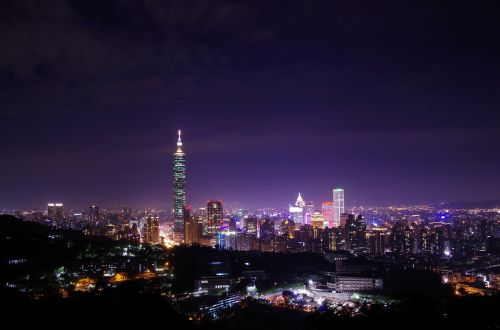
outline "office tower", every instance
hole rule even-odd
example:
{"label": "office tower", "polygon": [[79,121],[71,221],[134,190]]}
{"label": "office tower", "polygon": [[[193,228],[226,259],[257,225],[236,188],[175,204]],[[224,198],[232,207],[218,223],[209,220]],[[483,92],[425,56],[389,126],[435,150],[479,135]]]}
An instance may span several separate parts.
{"label": "office tower", "polygon": [[338,227],[340,226],[340,222],[341,214],[345,213],[344,204],[344,190],[339,188],[333,190],[334,215],[334,227]]}
{"label": "office tower", "polygon": [[134,241],[132,242],[140,243],[140,235],[137,223],[133,223],[130,231],[130,235],[129,240]]}
{"label": "office tower", "polygon": [[192,207],[188,206],[184,208],[184,242],[187,244],[199,244],[202,234],[203,226],[203,222],[199,221],[199,217],[194,216],[192,213]]}
{"label": "office tower", "polygon": [[361,214],[357,216],[356,221],[357,241],[357,253],[365,253],[367,252],[366,231],[366,223],[364,218]]}
{"label": "office tower", "polygon": [[208,235],[207,229],[208,231],[207,220],[207,211],[206,207],[201,207],[203,208],[199,208],[194,211],[195,214],[194,214],[197,221],[202,227],[202,235]]}
{"label": "office tower", "polygon": [[321,213],[317,212],[314,212],[311,219],[311,223],[310,223],[313,228],[324,228],[324,219]]}
{"label": "office tower", "polygon": [[275,232],[274,229],[274,223],[269,219],[265,219],[261,224],[259,230],[259,238],[264,241],[271,241],[274,237]]}
{"label": "office tower", "polygon": [[347,217],[345,224],[344,229],[345,244],[348,251],[352,251],[353,247],[355,247],[356,228],[355,221],[355,215],[353,214],[348,214]]}
{"label": "office tower", "polygon": [[143,242],[149,243],[153,243],[155,244],[160,243],[159,221],[158,217],[150,216],[148,216],[145,223],[144,228],[143,238]]}
{"label": "office tower", "polygon": [[315,210],[315,206],[313,201],[307,201],[305,202],[304,211],[304,220],[305,224],[311,224],[313,213],[314,215]]}
{"label": "office tower", "polygon": [[98,222],[99,220],[99,209],[97,206],[93,205],[91,206],[89,206],[88,213],[88,220],[91,222]]}
{"label": "office tower", "polygon": [[289,208],[289,212],[292,219],[297,227],[299,227],[305,224],[304,219],[304,211],[305,203],[302,198],[300,192],[296,201],[295,206],[290,206]]}
{"label": "office tower", "polygon": [[366,226],[365,221],[362,215],[355,216],[349,213],[345,228],[346,238],[346,244],[349,251],[355,254],[366,253]]}
{"label": "office tower", "polygon": [[417,238],[416,242],[415,242],[418,246],[416,250],[420,253],[425,254],[431,254],[432,243],[434,236],[433,234],[428,227],[424,226],[420,226],[418,229],[417,234]]}
{"label": "office tower", "polygon": [[207,204],[207,229],[206,231],[208,235],[213,235],[217,233],[220,229],[223,223],[223,212],[222,205],[221,201],[209,201]]}
{"label": "office tower", "polygon": [[217,243],[219,250],[236,250],[237,248],[237,233],[232,231],[219,231],[217,234]]}
{"label": "office tower", "polygon": [[48,203],[47,206],[47,215],[48,219],[49,219],[56,222],[60,222],[64,219],[64,215],[63,204],[61,203]]}
{"label": "office tower", "polygon": [[322,215],[324,219],[324,226],[330,228],[334,227],[334,206],[333,202],[323,202],[322,205]]}
{"label": "office tower", "polygon": [[294,206],[290,206],[289,211],[291,219],[294,222],[297,227],[304,225],[304,217],[303,208]]}
{"label": "office tower", "polygon": [[176,239],[181,240],[184,232],[184,212],[183,210],[186,203],[185,183],[186,173],[185,154],[182,149],[181,130],[178,130],[178,136],[177,149],[174,154],[173,165],[173,204],[174,226],[174,235]]}
{"label": "office tower", "polygon": [[340,223],[339,227],[343,229],[344,228],[345,228],[349,215],[346,213],[342,213],[340,217]]}
{"label": "office tower", "polygon": [[384,255],[386,245],[387,245],[388,234],[387,233],[387,228],[372,228],[366,233],[367,239],[367,248],[370,255],[376,256],[380,256]]}
{"label": "office tower", "polygon": [[47,218],[49,219],[53,219],[55,215],[55,204],[53,203],[48,203],[47,206]]}
{"label": "office tower", "polygon": [[246,233],[251,235],[255,235],[256,237],[258,227],[257,222],[258,222],[256,217],[248,217],[244,219],[244,228]]}
{"label": "office tower", "polygon": [[328,228],[323,231],[323,244],[324,246],[323,251],[334,251],[343,250],[344,246],[342,231],[340,228]]}
{"label": "office tower", "polygon": [[391,234],[389,236],[390,245],[391,251],[397,254],[410,254],[414,252],[414,246],[415,242],[414,237],[414,231],[412,227],[406,224],[401,221],[397,221],[393,226],[391,230]]}

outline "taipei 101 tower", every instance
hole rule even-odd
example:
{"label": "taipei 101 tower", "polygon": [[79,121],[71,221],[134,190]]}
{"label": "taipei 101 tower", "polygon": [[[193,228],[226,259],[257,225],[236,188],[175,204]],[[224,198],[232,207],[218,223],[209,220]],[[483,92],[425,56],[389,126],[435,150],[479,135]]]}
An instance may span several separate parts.
{"label": "taipei 101 tower", "polygon": [[183,239],[184,229],[184,219],[183,210],[186,203],[185,183],[186,173],[185,154],[182,149],[181,130],[179,130],[178,133],[177,149],[173,156],[174,156],[173,163],[173,204],[174,226],[174,237],[176,241],[180,241]]}

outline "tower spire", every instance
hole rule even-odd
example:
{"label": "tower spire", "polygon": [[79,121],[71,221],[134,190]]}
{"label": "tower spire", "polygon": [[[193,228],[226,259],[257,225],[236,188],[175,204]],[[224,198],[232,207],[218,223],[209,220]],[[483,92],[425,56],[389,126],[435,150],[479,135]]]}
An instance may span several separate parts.
{"label": "tower spire", "polygon": [[182,131],[180,130],[178,130],[178,135],[177,148],[177,152],[182,152],[182,144],[183,146],[181,138]]}
{"label": "tower spire", "polygon": [[297,200],[295,205],[298,207],[304,207],[305,205],[305,203],[301,195],[301,193],[299,193]]}

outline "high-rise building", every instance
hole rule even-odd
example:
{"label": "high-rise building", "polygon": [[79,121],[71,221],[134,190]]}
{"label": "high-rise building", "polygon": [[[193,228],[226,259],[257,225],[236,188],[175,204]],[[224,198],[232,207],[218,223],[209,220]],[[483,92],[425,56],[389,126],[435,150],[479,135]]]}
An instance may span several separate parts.
{"label": "high-rise building", "polygon": [[263,241],[271,241],[274,237],[275,233],[274,228],[274,224],[270,219],[266,219],[260,224],[259,233],[259,238]]}
{"label": "high-rise building", "polygon": [[245,231],[247,234],[256,236],[257,235],[258,227],[258,223],[257,225],[258,219],[255,217],[246,217],[244,220],[244,227]]}
{"label": "high-rise building", "polygon": [[187,244],[199,244],[202,233],[202,227],[203,223],[198,221],[197,217],[192,214],[192,209],[189,205],[184,208],[184,242]]}
{"label": "high-rise building", "polygon": [[295,206],[290,206],[289,211],[291,219],[297,227],[304,225],[304,215],[303,208]]}
{"label": "high-rise building", "polygon": [[174,234],[178,240],[182,240],[182,236],[184,233],[184,207],[186,203],[185,183],[186,177],[186,171],[185,154],[182,149],[181,130],[179,130],[178,133],[177,149],[173,156],[173,205],[174,227]]}
{"label": "high-rise building", "polygon": [[321,213],[317,212],[314,212],[311,219],[311,223],[310,223],[313,228],[324,228],[324,219]]}
{"label": "high-rise building", "polygon": [[154,244],[160,243],[159,221],[158,217],[152,216],[148,216],[144,225],[143,232],[143,242],[150,243],[156,243]]}
{"label": "high-rise building", "polygon": [[296,226],[300,227],[301,226],[305,224],[304,217],[304,211],[305,203],[302,198],[300,192],[296,201],[295,206],[290,206],[289,211],[290,215]]}
{"label": "high-rise building", "polygon": [[323,202],[322,205],[322,214],[324,221],[324,226],[330,228],[334,227],[334,206],[333,202]]}
{"label": "high-rise building", "polygon": [[341,214],[345,213],[344,202],[344,190],[339,188],[333,190],[334,215],[334,227],[338,227],[340,226],[340,222]]}
{"label": "high-rise building", "polygon": [[63,204],[61,203],[48,203],[47,206],[47,215],[48,219],[53,220],[51,221],[59,222],[63,220],[64,219],[64,215]]}
{"label": "high-rise building", "polygon": [[346,244],[349,251],[356,254],[362,253],[366,253],[366,226],[365,221],[362,215],[355,216],[349,213],[345,228],[346,236]]}
{"label": "high-rise building", "polygon": [[392,226],[391,232],[389,236],[389,240],[390,248],[393,253],[400,254],[409,254],[414,253],[415,240],[414,235],[414,228],[403,221],[398,221]]}
{"label": "high-rise building", "polygon": [[344,245],[344,241],[342,238],[343,234],[342,233],[342,229],[340,228],[329,228],[324,230],[323,235],[323,239],[324,251],[335,251],[342,250],[346,247]]}
{"label": "high-rise building", "polygon": [[345,228],[349,215],[346,213],[342,213],[340,216],[340,223],[339,227],[343,229],[344,228]]}
{"label": "high-rise building", "polygon": [[223,224],[223,212],[222,205],[221,201],[212,201],[207,202],[207,229],[206,231],[208,235],[213,235],[217,233]]}
{"label": "high-rise building", "polygon": [[231,231],[221,231],[217,233],[217,243],[219,250],[237,250],[237,232]]}
{"label": "high-rise building", "polygon": [[315,205],[313,201],[307,201],[305,202],[304,211],[304,220],[305,224],[311,224],[313,213],[314,215],[315,209]]}
{"label": "high-rise building", "polygon": [[88,220],[91,222],[95,222],[99,221],[99,209],[97,206],[93,205],[91,206],[89,206],[88,213]]}
{"label": "high-rise building", "polygon": [[377,227],[378,228],[373,228],[368,231],[366,235],[367,239],[367,243],[368,253],[375,256],[380,256],[384,255],[385,249],[387,243],[388,237],[387,228]]}

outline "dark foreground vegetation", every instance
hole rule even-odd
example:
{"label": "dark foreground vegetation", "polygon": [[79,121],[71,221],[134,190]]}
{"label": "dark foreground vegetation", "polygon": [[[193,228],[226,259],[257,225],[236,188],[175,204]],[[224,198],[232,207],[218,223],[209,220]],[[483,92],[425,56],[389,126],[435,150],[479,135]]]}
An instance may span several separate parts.
{"label": "dark foreground vegetation", "polygon": [[[60,289],[42,278],[30,283],[32,279],[63,265],[74,265],[90,245],[109,250],[125,244],[104,238],[83,236],[80,232],[56,230],[39,224],[23,222],[11,217],[0,216],[0,233],[1,283],[0,294],[1,314],[6,322],[20,328],[86,328],[143,329],[160,327],[170,329],[274,329],[413,329],[436,328],[500,329],[499,309],[500,305],[500,295],[485,297],[474,296],[458,297],[431,272],[395,269],[386,276],[387,294],[401,302],[388,309],[375,304],[359,316],[335,315],[326,309],[310,313],[272,306],[253,299],[247,299],[224,313],[220,319],[192,321],[179,307],[178,303],[159,281],[170,281],[180,290],[190,290],[194,281],[197,258],[217,253],[209,249],[197,247],[181,247],[167,253],[176,273],[174,280],[159,278],[154,281],[132,280],[89,292],[72,292],[70,296],[62,294]],[[321,256],[312,254],[289,254],[285,255],[265,254],[254,256],[250,254],[244,258],[260,269],[265,269],[271,278],[282,278],[289,274],[300,277],[304,273],[330,267]],[[222,256],[231,260],[231,268],[236,274],[241,271],[242,259],[229,253]],[[7,285],[12,281],[20,281],[20,277],[40,290],[33,291]],[[16,267],[9,266],[7,261],[20,258],[28,261]],[[149,254],[162,252],[145,250]]]}

